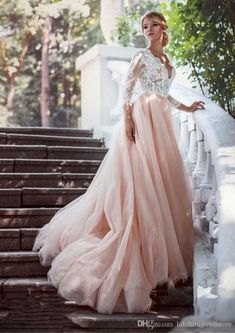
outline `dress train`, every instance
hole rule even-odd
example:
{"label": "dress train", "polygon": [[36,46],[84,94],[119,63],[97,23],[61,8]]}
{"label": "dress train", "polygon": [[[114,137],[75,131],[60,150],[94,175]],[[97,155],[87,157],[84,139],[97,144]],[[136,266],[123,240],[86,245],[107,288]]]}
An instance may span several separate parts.
{"label": "dress train", "polygon": [[192,275],[193,235],[191,203],[192,205],[191,191],[187,175],[174,134],[171,117],[171,105],[165,96],[160,96],[153,93],[144,93],[134,102],[133,117],[136,128],[136,143],[128,141],[123,120],[119,123],[113,143],[86,193],[63,208],[40,230],[34,244],[33,251],[39,251],[40,262],[44,265],[51,265],[48,277],[60,295],[81,305],[88,305],[101,313],[124,312],[142,313],[148,311],[151,305],[150,292],[158,284],[174,279],[186,278]]}

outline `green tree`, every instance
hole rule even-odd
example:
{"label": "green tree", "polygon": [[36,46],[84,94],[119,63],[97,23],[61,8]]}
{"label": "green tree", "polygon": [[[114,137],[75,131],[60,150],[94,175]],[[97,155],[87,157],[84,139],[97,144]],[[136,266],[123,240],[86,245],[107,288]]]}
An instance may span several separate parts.
{"label": "green tree", "polygon": [[[40,105],[42,57],[42,29],[49,10],[49,15],[52,19],[52,29],[50,35],[50,42],[48,50],[48,63],[50,83],[50,95],[49,99],[50,111],[50,124],[55,123],[56,114],[61,110],[71,109],[78,114],[80,106],[79,93],[80,75],[75,70],[75,63],[76,57],[98,42],[103,42],[101,31],[99,27],[99,1],[95,0],[88,1],[90,9],[90,15],[86,17],[81,16],[81,11],[83,7],[77,9],[78,1],[69,1],[72,7],[68,8],[69,0],[58,2],[59,8],[51,5],[52,1],[26,0],[14,0],[10,2],[5,0],[0,0],[1,6],[0,21],[0,38],[4,45],[6,50],[5,55],[8,67],[15,71],[14,65],[20,57],[23,47],[24,36],[29,32],[31,38],[24,56],[24,63],[14,80],[14,92],[12,100],[12,112],[11,123],[27,126],[30,125],[41,125]],[[7,72],[4,67],[4,62],[2,57],[0,57],[1,61],[0,66],[0,106],[1,114],[6,114],[6,103],[8,92],[8,81]],[[66,112],[62,112],[63,115],[66,116]]]}
{"label": "green tree", "polygon": [[172,0],[169,6],[165,3],[153,5],[151,1],[145,1],[133,7],[131,11],[126,11],[125,15],[118,18],[116,33],[121,45],[141,47],[145,45],[139,34],[140,34],[139,23],[141,15],[147,10],[155,10],[160,11],[166,16],[171,36],[170,41],[167,47],[167,51],[176,59],[178,65],[187,66],[190,68],[188,77],[194,82],[198,82],[203,94],[205,94],[205,88],[208,90],[210,98],[219,104],[232,115],[235,116],[234,103],[234,92],[235,88],[234,75],[234,40],[235,6],[233,0],[198,0],[176,1]]}
{"label": "green tree", "polygon": [[172,1],[168,10],[167,6],[163,7],[168,17],[168,23],[172,37],[169,46],[169,51],[173,53],[179,65],[190,65],[192,70],[189,76],[200,85],[202,93],[204,94],[204,87],[208,88],[209,96],[231,114],[234,115],[234,92],[235,88],[234,75],[234,13],[232,1],[228,0],[188,0],[186,4]]}
{"label": "green tree", "polygon": [[124,8],[124,15],[117,17],[117,27],[115,31],[113,31],[113,39],[119,40],[120,45],[125,47],[129,46],[144,47],[146,44],[145,40],[140,29],[140,19],[143,14],[148,11],[160,11],[160,5],[158,1],[146,0],[133,5],[133,6]]}
{"label": "green tree", "polygon": [[31,20],[26,20],[29,13],[23,19],[21,15],[19,6],[14,1],[10,2],[5,0],[1,0],[1,10],[0,19],[1,23],[0,38],[0,49],[1,69],[0,73],[1,81],[5,88],[4,102],[6,118],[11,117],[13,112],[13,102],[16,83],[23,68],[26,55],[31,38],[35,32],[31,25]]}
{"label": "green tree", "polygon": [[51,96],[52,122],[57,125],[59,120],[58,117],[66,117],[65,110],[68,110],[69,114],[77,112],[80,116],[81,111],[80,106],[80,73],[76,71],[75,64],[77,57],[82,54],[95,44],[99,43],[103,43],[104,39],[99,24],[99,1],[95,0],[89,1],[90,11],[90,15],[87,17],[82,17],[78,18],[69,16],[69,13],[64,13],[64,15],[57,18],[53,24],[52,39],[53,41],[50,48],[50,69],[51,91]]}

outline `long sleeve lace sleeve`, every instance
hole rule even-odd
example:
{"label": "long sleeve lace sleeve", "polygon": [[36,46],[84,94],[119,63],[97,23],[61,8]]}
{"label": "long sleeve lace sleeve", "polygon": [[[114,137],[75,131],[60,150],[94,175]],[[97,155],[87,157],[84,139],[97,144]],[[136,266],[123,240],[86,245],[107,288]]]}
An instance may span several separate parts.
{"label": "long sleeve lace sleeve", "polygon": [[167,98],[172,106],[175,108],[177,108],[181,103],[179,101],[175,99],[169,94],[167,97]]}
{"label": "long sleeve lace sleeve", "polygon": [[138,78],[141,72],[144,67],[143,54],[139,51],[137,51],[133,57],[131,61],[129,69],[128,69],[126,81],[123,90],[122,106],[127,105],[132,103],[132,98],[134,89]]}

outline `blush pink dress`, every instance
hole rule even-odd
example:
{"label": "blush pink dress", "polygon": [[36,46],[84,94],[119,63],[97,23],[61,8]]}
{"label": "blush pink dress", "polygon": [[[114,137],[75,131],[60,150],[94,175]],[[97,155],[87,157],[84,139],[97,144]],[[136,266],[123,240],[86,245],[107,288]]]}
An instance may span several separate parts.
{"label": "blush pink dress", "polygon": [[[112,144],[91,184],[84,195],[76,199],[59,211],[38,233],[32,251],[38,251],[41,265],[51,265],[47,278],[58,289],[58,293],[66,299],[75,301],[80,305],[87,305],[101,313],[125,312],[140,313],[148,311],[151,305],[150,292],[158,284],[192,276],[192,263],[193,253],[192,196],[189,181],[173,130],[171,115],[171,109],[180,103],[169,95],[169,89],[175,74],[174,67],[170,79],[166,66],[147,49],[136,51],[132,59],[124,89],[123,103],[133,103],[133,118],[136,129],[136,143],[129,141],[126,135],[124,120],[120,121]],[[134,93],[137,80],[141,89],[135,96]]]}

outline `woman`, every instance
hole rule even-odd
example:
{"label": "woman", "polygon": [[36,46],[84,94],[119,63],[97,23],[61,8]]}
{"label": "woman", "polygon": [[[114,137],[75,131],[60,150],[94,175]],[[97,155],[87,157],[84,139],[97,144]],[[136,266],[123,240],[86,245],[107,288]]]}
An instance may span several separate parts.
{"label": "woman", "polygon": [[[85,194],[72,202],[57,213],[50,222],[41,229],[36,238],[33,251],[39,250],[39,258],[43,265],[51,265],[48,277],[60,295],[81,305],[87,305],[101,313],[124,312],[142,313],[148,311],[151,305],[150,292],[157,284],[189,278],[192,273],[193,237],[191,206],[191,195],[185,170],[173,132],[171,121],[171,104],[181,110],[191,112],[203,107],[203,102],[199,101],[187,106],[177,101],[167,94],[176,71],[162,50],[167,41],[165,18],[160,13],[151,12],[142,17],[142,27],[144,35],[149,43],[148,48],[136,52],[131,62],[124,94],[124,117],[119,126],[113,142],[96,175]],[[139,78],[143,91],[133,103],[132,97],[135,85]]]}

